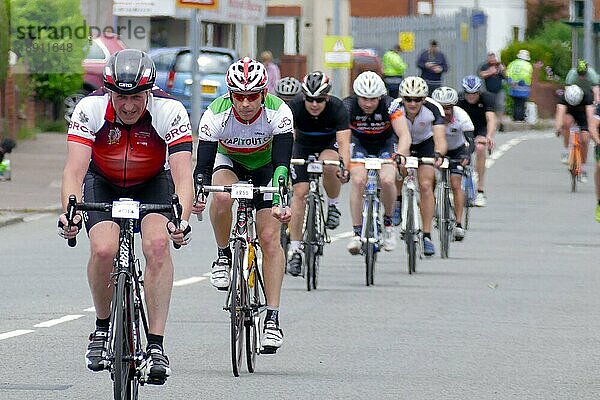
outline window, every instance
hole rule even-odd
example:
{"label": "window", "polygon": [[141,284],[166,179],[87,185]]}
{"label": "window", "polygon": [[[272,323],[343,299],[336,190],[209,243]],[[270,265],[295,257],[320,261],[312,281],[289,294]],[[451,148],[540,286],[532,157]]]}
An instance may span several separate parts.
{"label": "window", "polygon": [[87,59],[96,60],[103,60],[107,57],[106,56],[104,52],[100,46],[94,41],[92,41],[87,58]]}
{"label": "window", "polygon": [[[204,74],[225,74],[229,66],[233,61],[232,57],[226,54],[209,52],[204,52],[199,55],[198,61],[200,72]],[[192,56],[191,52],[186,52],[178,56],[175,68],[175,72],[192,72]]]}

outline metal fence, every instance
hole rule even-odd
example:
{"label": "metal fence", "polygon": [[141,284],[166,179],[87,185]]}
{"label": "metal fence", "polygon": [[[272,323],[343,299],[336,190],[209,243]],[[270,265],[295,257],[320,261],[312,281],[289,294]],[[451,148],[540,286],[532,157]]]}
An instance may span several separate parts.
{"label": "metal fence", "polygon": [[463,8],[456,15],[431,17],[427,16],[409,17],[363,18],[354,17],[351,19],[354,48],[371,48],[376,50],[380,56],[399,42],[399,32],[414,32],[414,51],[401,53],[408,66],[404,76],[421,74],[416,65],[418,58],[422,51],[429,48],[429,40],[436,39],[439,49],[444,53],[450,70],[442,76],[444,85],[448,85],[458,89],[462,78],[466,75],[475,73],[479,66],[486,60],[486,19],[482,17],[482,13]]}

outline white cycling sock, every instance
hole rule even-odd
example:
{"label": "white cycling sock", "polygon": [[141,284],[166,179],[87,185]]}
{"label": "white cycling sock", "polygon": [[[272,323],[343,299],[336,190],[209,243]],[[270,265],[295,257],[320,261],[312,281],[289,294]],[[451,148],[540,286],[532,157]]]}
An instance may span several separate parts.
{"label": "white cycling sock", "polygon": [[300,245],[301,241],[296,241],[292,240],[294,241],[290,241],[290,245],[289,247],[291,251],[299,251],[300,249]]}
{"label": "white cycling sock", "polygon": [[338,198],[339,197],[333,198],[329,198],[328,196],[327,200],[328,198],[328,205],[333,205],[338,206],[339,203]]}

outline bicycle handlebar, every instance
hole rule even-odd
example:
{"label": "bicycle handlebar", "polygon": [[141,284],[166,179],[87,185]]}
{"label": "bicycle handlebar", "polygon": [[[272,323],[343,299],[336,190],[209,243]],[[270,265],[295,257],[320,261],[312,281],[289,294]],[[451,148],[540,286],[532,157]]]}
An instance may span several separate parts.
{"label": "bicycle handlebar", "polygon": [[343,166],[343,162],[340,160],[315,160],[295,159],[295,158],[290,160],[290,164],[292,165],[296,165],[301,166],[306,164],[313,163],[325,165],[342,166]]}
{"label": "bicycle handlebar", "polygon": [[[91,202],[76,202],[76,195],[70,195],[69,197],[67,209],[67,218],[69,227],[73,226],[73,219],[75,216],[77,211],[91,211],[110,212],[114,206],[112,202],[93,203]],[[173,213],[173,221],[177,229],[180,227],[182,206],[180,205],[178,194],[173,194],[172,197],[171,204],[158,204],[148,203],[139,205],[139,210],[143,212],[169,212]],[[68,239],[68,244],[71,248],[76,246],[76,238]],[[174,247],[178,250],[181,246],[174,243]]]}

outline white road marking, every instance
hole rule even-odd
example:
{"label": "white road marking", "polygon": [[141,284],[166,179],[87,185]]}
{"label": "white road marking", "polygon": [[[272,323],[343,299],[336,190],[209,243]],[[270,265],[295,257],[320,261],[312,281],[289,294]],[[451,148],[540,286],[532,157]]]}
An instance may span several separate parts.
{"label": "white road marking", "polygon": [[334,242],[344,238],[348,238],[353,236],[355,234],[351,231],[347,231],[349,232],[343,232],[332,236],[331,238],[331,242]]}
{"label": "white road marking", "polygon": [[204,276],[200,277],[196,276],[197,277],[192,277],[175,281],[173,282],[173,286],[176,287],[188,285],[196,283],[207,279],[208,278]]}
{"label": "white road marking", "polygon": [[1,334],[0,335],[0,340],[2,340],[10,338],[27,334],[34,332],[36,331],[32,330],[15,330],[13,331],[8,332]]}
{"label": "white road marking", "polygon": [[60,318],[47,321],[34,325],[34,327],[39,328],[46,328],[54,326],[62,323],[71,321],[84,317],[84,315],[67,315]]}
{"label": "white road marking", "polygon": [[88,308],[87,308],[82,311],[86,312],[95,312],[95,307],[93,306]]}

